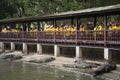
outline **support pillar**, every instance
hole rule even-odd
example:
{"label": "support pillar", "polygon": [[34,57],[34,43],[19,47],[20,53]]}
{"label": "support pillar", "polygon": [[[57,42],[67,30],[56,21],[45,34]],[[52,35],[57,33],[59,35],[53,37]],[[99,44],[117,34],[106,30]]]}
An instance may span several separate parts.
{"label": "support pillar", "polygon": [[2,42],[0,42],[0,47],[3,52],[5,50],[4,45],[4,43]]}
{"label": "support pillar", "polygon": [[28,53],[27,44],[25,43],[23,43],[23,51],[22,49],[23,53],[27,54]]}
{"label": "support pillar", "polygon": [[11,51],[15,51],[15,45],[12,41],[11,44]]}
{"label": "support pillar", "polygon": [[37,52],[38,54],[42,54],[42,45],[41,44],[37,44]]}
{"label": "support pillar", "polygon": [[58,45],[54,45],[54,56],[56,57],[60,56],[60,47]]}
{"label": "support pillar", "polygon": [[104,59],[109,62],[112,60],[112,56],[109,49],[108,48],[104,48]]}
{"label": "support pillar", "polygon": [[79,59],[82,60],[83,59],[82,55],[83,53],[82,52],[82,48],[81,48],[78,46],[76,46],[76,59],[79,60]]}

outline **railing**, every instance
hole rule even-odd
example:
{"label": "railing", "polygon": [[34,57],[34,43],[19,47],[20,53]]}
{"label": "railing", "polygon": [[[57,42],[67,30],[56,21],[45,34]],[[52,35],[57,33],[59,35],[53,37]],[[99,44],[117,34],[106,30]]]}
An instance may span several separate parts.
{"label": "railing", "polygon": [[23,40],[23,36],[21,35],[24,33],[20,32],[15,33],[17,32],[0,32],[0,41],[9,41],[7,42],[12,41],[22,41]]}
{"label": "railing", "polygon": [[49,43],[47,42],[58,43],[71,43],[85,45],[96,45],[98,46],[99,44],[103,46],[110,46],[119,47],[120,43],[120,32],[119,30],[103,31],[99,31],[87,30],[85,31],[62,31],[64,32],[54,31],[55,32],[50,31],[44,32],[46,31],[36,32],[8,32],[6,33],[0,32],[0,41],[15,42],[42,42],[40,43],[44,42]]}

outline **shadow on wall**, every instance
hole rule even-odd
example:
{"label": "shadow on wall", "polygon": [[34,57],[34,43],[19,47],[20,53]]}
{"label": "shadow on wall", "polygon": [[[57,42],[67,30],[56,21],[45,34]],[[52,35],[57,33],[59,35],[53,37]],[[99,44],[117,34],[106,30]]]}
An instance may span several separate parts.
{"label": "shadow on wall", "polygon": [[82,49],[83,51],[83,59],[93,60],[98,61],[103,61],[104,59],[104,49],[90,48],[84,48]]}
{"label": "shadow on wall", "polygon": [[35,53],[37,52],[37,48],[36,44],[29,44],[27,45],[28,49],[28,53],[30,54]]}
{"label": "shadow on wall", "polygon": [[74,58],[76,54],[75,47],[60,47],[60,56],[68,57],[73,58]]}
{"label": "shadow on wall", "polygon": [[20,51],[22,51],[22,44],[15,44],[15,50]]}
{"label": "shadow on wall", "polygon": [[120,50],[110,50],[110,51],[112,55],[112,63],[120,64]]}
{"label": "shadow on wall", "polygon": [[42,47],[42,52],[45,54],[54,55],[54,46],[50,46],[46,45],[48,46],[44,45]]}
{"label": "shadow on wall", "polygon": [[11,44],[9,43],[4,43],[4,46],[5,50],[10,50],[11,48]]}

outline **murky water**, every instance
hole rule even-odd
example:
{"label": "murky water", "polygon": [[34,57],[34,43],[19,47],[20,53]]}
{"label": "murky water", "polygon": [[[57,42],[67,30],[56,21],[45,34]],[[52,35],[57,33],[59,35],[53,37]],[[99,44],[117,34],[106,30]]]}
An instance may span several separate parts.
{"label": "murky water", "polygon": [[73,73],[68,71],[64,71],[59,69],[51,68],[47,66],[38,65],[34,64],[27,63],[17,62],[8,61],[0,60],[0,80],[104,80],[106,79],[96,78],[92,77],[76,73]]}

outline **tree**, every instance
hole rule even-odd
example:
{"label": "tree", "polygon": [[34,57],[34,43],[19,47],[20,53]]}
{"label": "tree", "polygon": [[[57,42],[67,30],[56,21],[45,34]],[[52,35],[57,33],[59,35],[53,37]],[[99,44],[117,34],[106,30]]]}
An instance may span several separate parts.
{"label": "tree", "polygon": [[109,0],[109,3],[108,0],[1,0],[0,7],[0,19],[9,18],[23,17],[28,16],[34,16],[47,15],[57,13],[71,11],[78,10],[82,9],[95,7],[106,6],[120,3],[120,0]]}

